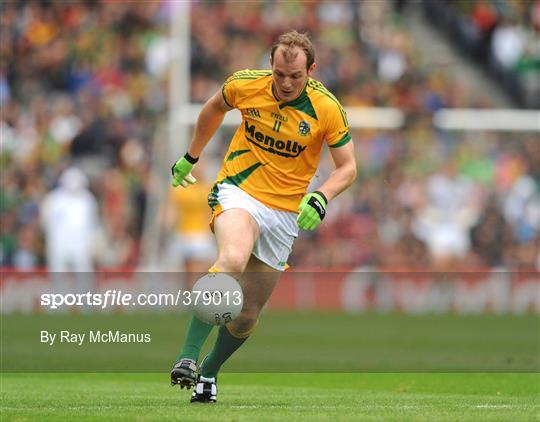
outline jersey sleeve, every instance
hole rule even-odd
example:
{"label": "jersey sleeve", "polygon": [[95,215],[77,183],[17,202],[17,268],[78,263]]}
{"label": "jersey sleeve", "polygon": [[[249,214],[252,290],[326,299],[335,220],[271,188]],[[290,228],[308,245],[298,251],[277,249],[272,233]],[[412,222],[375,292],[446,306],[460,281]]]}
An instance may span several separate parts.
{"label": "jersey sleeve", "polygon": [[222,95],[226,104],[233,108],[237,108],[239,102],[242,100],[246,93],[245,86],[247,82],[254,78],[250,76],[252,71],[245,69],[234,73],[225,81],[222,87]]}
{"label": "jersey sleeve", "polygon": [[333,148],[340,147],[348,143],[351,139],[350,130],[345,111],[335,98],[331,98],[333,99],[328,101],[328,108],[325,114],[325,123],[326,128],[325,133],[325,138],[329,147]]}
{"label": "jersey sleeve", "polygon": [[235,83],[235,78],[236,72],[226,80],[222,86],[222,95],[225,102],[229,107],[235,108],[236,100],[236,96],[238,89],[238,83]]}

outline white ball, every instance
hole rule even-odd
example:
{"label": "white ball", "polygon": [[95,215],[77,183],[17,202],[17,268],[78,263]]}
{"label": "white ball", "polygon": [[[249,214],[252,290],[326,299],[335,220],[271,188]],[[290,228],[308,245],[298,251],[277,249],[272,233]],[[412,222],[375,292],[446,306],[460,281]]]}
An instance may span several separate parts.
{"label": "white ball", "polygon": [[199,279],[192,288],[191,297],[191,301],[195,316],[202,321],[208,324],[222,326],[235,319],[241,313],[243,302],[243,293],[241,288],[237,281],[230,275],[223,273],[209,273]]}

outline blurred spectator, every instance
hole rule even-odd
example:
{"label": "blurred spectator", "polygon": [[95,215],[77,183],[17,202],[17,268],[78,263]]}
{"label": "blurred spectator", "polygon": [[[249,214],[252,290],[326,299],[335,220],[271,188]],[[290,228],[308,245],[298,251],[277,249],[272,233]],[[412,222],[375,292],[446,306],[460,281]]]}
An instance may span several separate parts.
{"label": "blurred spectator", "polygon": [[476,221],[478,216],[478,199],[472,182],[458,173],[455,164],[450,161],[444,164],[442,171],[434,174],[427,179],[426,190],[426,205],[418,211],[415,229],[417,236],[426,242],[432,259],[433,266],[438,270],[443,271],[458,270],[463,259],[470,252],[470,241],[469,230]]}
{"label": "blurred spectator", "polygon": [[[327,220],[317,233],[301,233],[290,260],[293,265],[329,268],[374,264],[391,267],[423,268],[432,264],[435,234],[445,230],[444,256],[450,250],[457,267],[492,265],[526,268],[539,264],[538,230],[534,224],[537,196],[531,194],[531,179],[537,187],[538,138],[529,134],[442,133],[431,126],[431,114],[443,107],[474,107],[485,104],[443,69],[426,68],[421,52],[412,42],[401,15],[416,4],[390,1],[322,2],[191,2],[191,102],[205,102],[232,72],[245,68],[267,68],[271,40],[281,31],[292,28],[309,32],[316,46],[318,67],[316,75],[346,106],[375,107],[399,107],[406,115],[406,127],[394,131],[353,129],[359,172],[358,184],[331,203]],[[4,171],[0,180],[0,265],[27,268],[42,265],[51,251],[37,233],[39,207],[65,168],[74,164],[86,173],[103,221],[97,264],[101,267],[137,266],[149,185],[151,153],[167,114],[170,64],[173,56],[169,31],[170,2],[118,2],[96,1],[45,2],[21,1],[3,2],[0,18],[0,162]],[[524,2],[505,0],[429,0],[422,3],[426,9],[440,10],[438,27],[444,29],[462,19],[467,23],[455,30],[464,30],[473,49],[489,65],[493,43],[508,66],[498,77],[529,107],[540,94],[540,1]],[[208,235],[205,187],[199,186],[196,225]],[[188,231],[182,222],[183,209],[192,199],[179,197],[174,212],[181,232]],[[434,233],[418,231],[419,216],[428,215]],[[224,146],[218,142],[207,165],[217,166]],[[195,255],[187,267],[206,270],[206,264]],[[180,259],[191,235],[179,241],[181,252],[172,252],[175,261]],[[439,168],[446,161],[455,163],[452,178]],[[510,32],[503,23],[509,16],[514,20]]]}
{"label": "blurred spectator", "polygon": [[480,0],[473,5],[471,14],[472,22],[478,31],[478,45],[475,53],[482,60],[487,60],[487,54],[491,46],[491,42],[493,31],[497,24],[498,18],[496,9],[492,5],[490,0]]}
{"label": "blurred spectator", "polygon": [[28,226],[23,226],[19,233],[16,246],[13,255],[13,267],[19,270],[24,270],[29,271],[38,267],[38,262],[39,258],[37,253],[38,247],[38,231],[36,227]]}
{"label": "blurred spectator", "polygon": [[451,0],[424,0],[423,4],[426,15],[438,30],[444,31],[463,53],[472,55],[521,107],[532,108],[540,108],[540,24],[540,0],[519,1],[507,0],[473,0],[469,1]]}
{"label": "blurred spectator", "polygon": [[535,239],[540,231],[540,186],[530,175],[524,174],[517,179],[511,187],[504,201],[504,214],[507,220],[513,228],[513,233],[516,240],[521,243],[530,241]]}
{"label": "blurred spectator", "polygon": [[378,53],[377,64],[378,78],[383,81],[392,83],[397,81],[406,73],[408,66],[408,61],[406,54],[405,40],[401,34],[393,34],[389,33],[383,41],[381,48]]}
{"label": "blurred spectator", "polygon": [[79,132],[81,128],[81,121],[74,113],[72,100],[66,96],[61,96],[56,100],[54,116],[51,120],[49,128],[49,132],[51,136],[56,142],[62,146],[71,144],[71,142]]}
{"label": "blurred spectator", "polygon": [[52,272],[65,272],[69,271],[84,272],[90,272],[94,267],[93,259],[94,255],[93,247],[96,233],[99,226],[97,202],[91,192],[87,189],[88,181],[86,177],[79,169],[72,167],[64,171],[60,178],[58,187],[48,194],[43,201],[41,219],[45,236],[47,251],[47,261],[48,269]]}
{"label": "blurred spectator", "polygon": [[510,69],[515,66],[523,54],[525,49],[525,34],[521,26],[517,24],[517,22],[510,20],[503,20],[496,28],[493,34],[492,44],[493,58],[502,66],[507,69]]}
{"label": "blurred spectator", "polygon": [[481,259],[477,266],[484,267],[501,267],[505,261],[505,251],[506,247],[511,241],[510,235],[507,224],[498,204],[496,199],[493,195],[488,201],[476,224],[471,231],[472,251]]}
{"label": "blurred spectator", "polygon": [[137,255],[138,251],[137,244],[133,235],[126,226],[125,220],[122,220],[111,226],[109,221],[105,230],[101,230],[94,236],[95,242],[96,260],[100,268],[118,270],[134,268],[138,261]]}
{"label": "blurred spectator", "polygon": [[[144,207],[149,158],[148,151],[154,139],[158,122],[165,112],[167,104],[168,29],[167,4],[158,2],[142,2],[138,3],[73,1],[67,2],[10,1],[2,3],[0,57],[0,95],[1,161],[8,170],[2,179],[2,187],[7,189],[1,217],[8,225],[2,228],[2,265],[15,265],[15,261],[40,266],[44,263],[41,238],[31,239],[25,228],[37,207],[65,168],[73,163],[84,170],[101,206],[111,203],[102,200],[108,195],[106,188],[110,171],[116,175],[117,196],[125,203],[117,204],[121,210],[128,209],[121,224],[107,220],[115,214],[108,208],[104,213],[105,218],[101,259],[104,265],[136,264]],[[118,242],[129,246],[119,247]]]}
{"label": "blurred spectator", "polygon": [[422,269],[430,267],[430,263],[427,249],[425,243],[420,240],[414,233],[414,213],[409,209],[401,210],[396,203],[396,207],[390,210],[392,217],[386,219],[379,224],[380,236],[381,243],[379,253],[380,263],[384,268],[407,269]]}

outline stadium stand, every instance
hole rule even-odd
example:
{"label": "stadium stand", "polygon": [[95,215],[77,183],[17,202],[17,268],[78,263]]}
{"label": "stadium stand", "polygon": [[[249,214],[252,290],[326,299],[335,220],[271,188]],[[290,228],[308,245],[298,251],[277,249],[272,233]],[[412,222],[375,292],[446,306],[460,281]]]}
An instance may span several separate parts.
{"label": "stadium stand", "polygon": [[[242,68],[267,68],[269,45],[274,36],[287,28],[309,31],[315,42],[319,67],[316,76],[348,106],[366,107],[389,106],[404,110],[406,125],[398,130],[354,130],[359,170],[358,183],[330,206],[328,219],[317,233],[302,233],[295,246],[290,265],[309,268],[351,268],[370,264],[393,268],[473,269],[482,267],[539,268],[540,160],[537,133],[466,132],[442,132],[432,126],[431,113],[446,107],[490,107],[489,97],[476,98],[443,70],[423,67],[422,52],[416,49],[400,19],[407,2],[199,2],[193,5],[191,17],[191,101],[204,102],[230,73]],[[32,269],[46,264],[43,238],[39,224],[40,207],[46,194],[56,186],[60,173],[72,164],[80,168],[90,178],[90,188],[98,200],[102,224],[99,252],[94,257],[99,268],[138,265],[146,198],[150,184],[150,153],[159,125],[167,118],[169,35],[167,2],[56,2],[16,1],[1,4],[0,93],[2,148],[0,266]],[[497,34],[485,2],[475,2],[476,11],[456,9],[451,2],[428,1],[424,4],[451,7],[457,16],[475,16],[477,26]],[[460,42],[489,64],[494,60],[485,33],[473,44],[462,38]],[[531,2],[530,19],[518,20],[522,30],[528,33],[538,29],[538,2]],[[530,58],[524,46],[523,55],[513,61],[517,74],[530,75]],[[505,1],[509,8],[518,2]],[[448,200],[453,207],[449,217]]]}
{"label": "stadium stand", "polygon": [[540,109],[540,0],[511,0],[505,1],[489,0],[461,1],[423,0],[425,15],[437,28],[445,32],[448,38],[464,53],[478,62],[490,75],[502,85],[512,98],[522,107]]}

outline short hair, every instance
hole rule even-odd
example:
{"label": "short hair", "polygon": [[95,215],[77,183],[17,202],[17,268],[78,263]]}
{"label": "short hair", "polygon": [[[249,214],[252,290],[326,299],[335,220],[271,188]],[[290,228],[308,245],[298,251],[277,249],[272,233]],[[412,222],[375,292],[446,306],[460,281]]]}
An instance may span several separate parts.
{"label": "short hair", "polygon": [[315,58],[315,54],[313,45],[307,33],[300,33],[294,30],[281,34],[273,45],[271,51],[272,62],[274,59],[274,54],[279,46],[285,47],[284,56],[287,61],[293,60],[296,56],[289,54],[294,47],[298,47],[304,51],[306,55],[307,61],[306,65],[308,70],[314,62]]}

